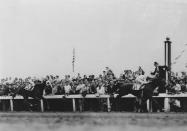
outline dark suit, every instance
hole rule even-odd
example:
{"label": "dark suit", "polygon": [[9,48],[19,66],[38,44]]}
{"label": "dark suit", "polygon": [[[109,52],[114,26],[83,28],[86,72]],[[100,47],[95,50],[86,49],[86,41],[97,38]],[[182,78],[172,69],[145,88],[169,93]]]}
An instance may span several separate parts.
{"label": "dark suit", "polygon": [[153,75],[156,75],[157,78],[162,79],[166,79],[166,71],[168,70],[167,66],[157,66],[159,67],[155,68],[154,72],[150,73]]}
{"label": "dark suit", "polygon": [[157,76],[155,77],[154,81],[157,81],[159,84],[159,92],[164,93],[166,90],[165,86],[166,82],[165,84],[166,76],[166,71],[168,70],[167,66],[157,66],[159,67],[155,68],[155,71],[150,74],[155,75]]}

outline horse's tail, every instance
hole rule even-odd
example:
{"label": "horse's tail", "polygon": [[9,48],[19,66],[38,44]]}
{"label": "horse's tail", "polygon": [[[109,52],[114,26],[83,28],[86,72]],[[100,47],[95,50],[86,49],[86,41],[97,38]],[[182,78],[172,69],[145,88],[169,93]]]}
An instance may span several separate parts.
{"label": "horse's tail", "polygon": [[12,96],[13,100],[16,96],[16,93],[11,93],[10,96]]}

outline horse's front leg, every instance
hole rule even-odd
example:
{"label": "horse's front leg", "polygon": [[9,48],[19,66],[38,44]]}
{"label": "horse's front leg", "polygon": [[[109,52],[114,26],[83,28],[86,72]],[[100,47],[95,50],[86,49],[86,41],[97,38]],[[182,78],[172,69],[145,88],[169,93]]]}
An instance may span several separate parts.
{"label": "horse's front leg", "polygon": [[45,104],[46,102],[46,106],[47,108],[45,109],[49,110],[50,108],[49,104],[47,100],[48,99],[46,99],[43,97],[34,97],[35,101],[36,99],[37,104],[35,105],[39,108],[37,108],[40,112],[41,108],[41,101],[42,99]]}
{"label": "horse's front leg", "polygon": [[30,108],[34,106],[29,102],[28,101],[28,96],[23,96],[24,100],[24,102],[23,102],[26,107],[26,110],[31,111],[33,110]]}
{"label": "horse's front leg", "polygon": [[41,98],[34,96],[33,99],[34,99],[34,103],[33,108],[34,106],[35,110],[39,111],[40,109],[40,103],[42,98]]}
{"label": "horse's front leg", "polygon": [[135,112],[139,112],[140,114],[141,110],[141,102],[142,104],[141,98],[137,97],[135,99],[135,103],[134,110]]}
{"label": "horse's front leg", "polygon": [[[147,111],[149,112],[153,112],[153,105],[155,105],[158,110],[161,111],[162,109],[158,102],[152,97],[150,97],[144,100],[146,102],[144,103],[149,104],[147,106]],[[149,100],[149,103],[150,104],[146,103],[147,101],[148,100]]]}
{"label": "horse's front leg", "polygon": [[115,105],[116,111],[121,111],[121,98],[123,95],[122,94],[118,94],[115,99]]}
{"label": "horse's front leg", "polygon": [[148,112],[146,111],[150,112],[146,109],[145,108],[146,104],[147,106],[147,100],[149,99],[144,97],[142,98],[141,98],[139,102],[140,106],[140,112]]}
{"label": "horse's front leg", "polygon": [[155,104],[156,107],[158,112],[161,112],[162,111],[162,107],[160,105],[156,99],[155,101],[155,98],[150,99],[152,100],[153,104]]}

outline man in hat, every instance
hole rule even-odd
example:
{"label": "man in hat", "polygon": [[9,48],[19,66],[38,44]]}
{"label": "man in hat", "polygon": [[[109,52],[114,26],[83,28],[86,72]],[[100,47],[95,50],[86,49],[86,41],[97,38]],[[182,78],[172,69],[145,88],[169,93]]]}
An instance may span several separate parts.
{"label": "man in hat", "polygon": [[155,78],[161,79],[165,79],[166,75],[165,74],[167,73],[164,73],[168,70],[167,66],[160,66],[158,62],[154,62],[155,69],[154,72],[151,72],[151,75],[155,75]]}
{"label": "man in hat", "polygon": [[[159,84],[160,86],[158,87],[164,87],[166,83],[166,72],[168,69],[168,67],[166,66],[160,66],[158,62],[154,62],[155,69],[154,72],[151,72],[151,75],[154,75],[153,81],[154,80],[158,82],[159,82]],[[161,92],[165,92],[165,89],[164,88],[160,89],[162,88],[159,88]]]}
{"label": "man in hat", "polygon": [[65,87],[64,85],[65,94],[66,96],[70,94],[71,90],[71,86],[69,82],[70,81],[65,81]]}

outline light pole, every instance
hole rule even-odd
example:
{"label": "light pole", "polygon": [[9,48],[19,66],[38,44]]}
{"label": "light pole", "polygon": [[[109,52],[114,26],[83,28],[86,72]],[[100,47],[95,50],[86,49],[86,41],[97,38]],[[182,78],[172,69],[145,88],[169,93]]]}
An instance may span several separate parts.
{"label": "light pole", "polygon": [[170,38],[167,37],[165,41],[164,40],[165,46],[165,66],[169,67],[168,68],[168,71],[166,71],[166,82],[168,83],[171,79],[171,45],[172,41],[171,43]]}
{"label": "light pole", "polygon": [[[168,71],[166,71],[166,83],[168,84],[171,79],[171,45],[172,41],[171,43],[170,38],[167,37],[165,41],[164,40],[165,46],[165,66],[169,67],[168,68]],[[164,103],[164,107],[166,112],[170,111],[170,109],[169,98],[165,98]],[[167,89],[166,88],[166,93],[168,93]]]}

